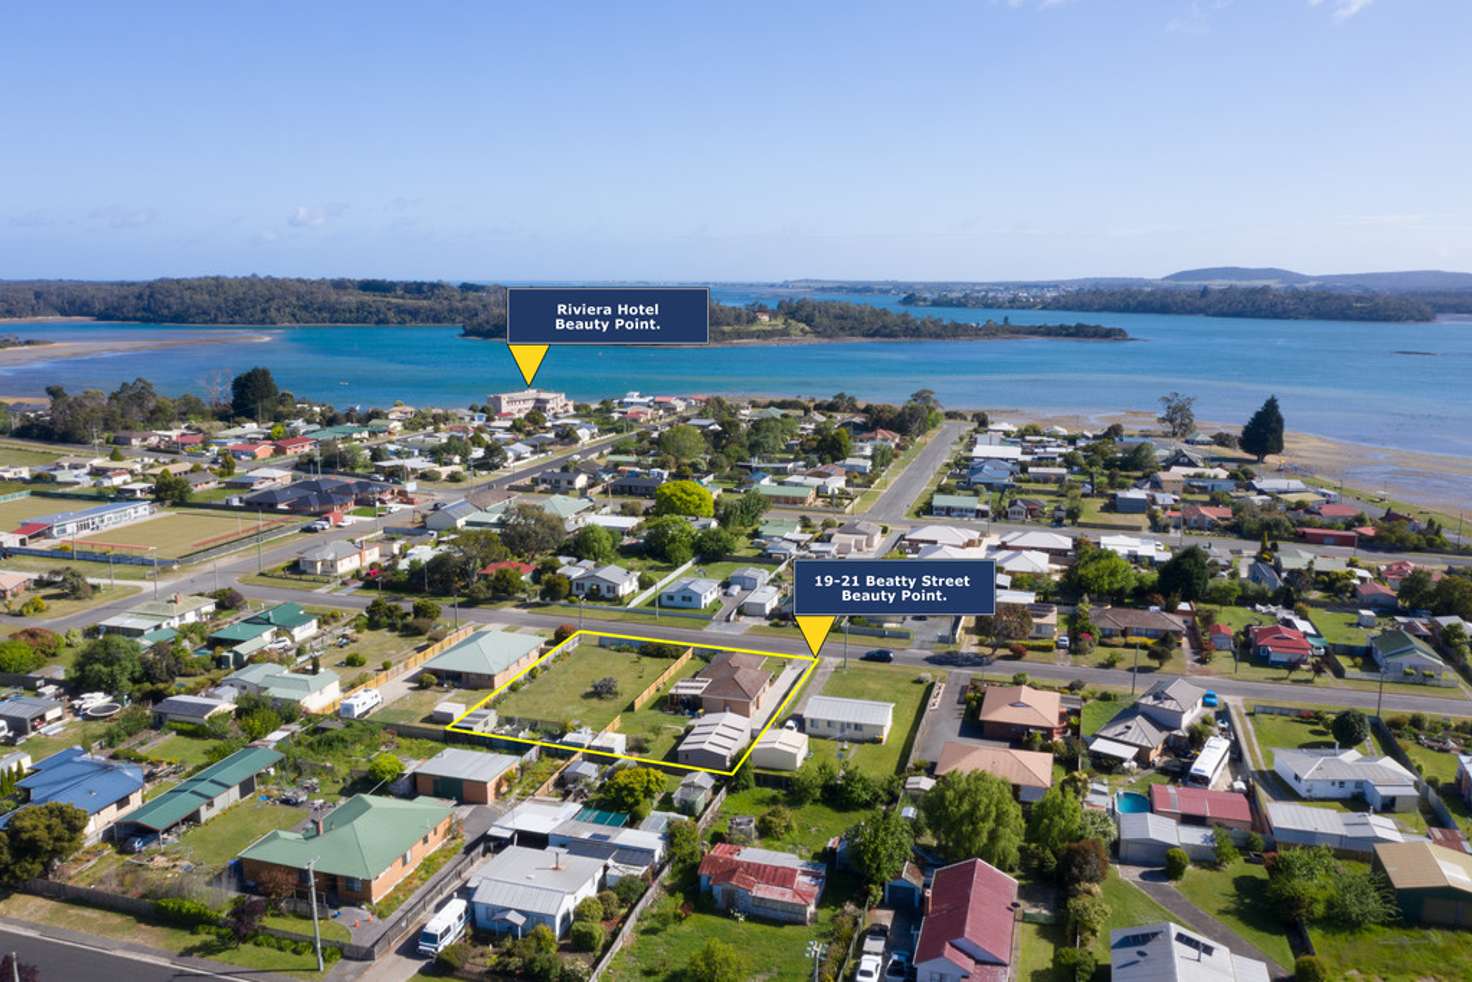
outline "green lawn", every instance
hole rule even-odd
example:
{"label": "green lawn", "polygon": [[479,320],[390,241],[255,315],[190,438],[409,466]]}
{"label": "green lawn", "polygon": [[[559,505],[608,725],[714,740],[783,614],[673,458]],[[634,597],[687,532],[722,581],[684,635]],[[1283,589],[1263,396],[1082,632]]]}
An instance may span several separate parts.
{"label": "green lawn", "polygon": [[1132,705],[1135,699],[1126,695],[1117,697],[1112,700],[1090,699],[1084,703],[1080,718],[1081,734],[1086,737],[1096,732],[1124,709]]}
{"label": "green lawn", "polygon": [[1288,716],[1253,713],[1250,718],[1265,768],[1270,769],[1274,766],[1273,748],[1332,749],[1335,745],[1332,735],[1328,729],[1311,721]]}
{"label": "green lawn", "polygon": [[[662,709],[663,699],[655,698],[640,710],[627,709],[621,716],[620,732],[628,736],[631,744],[630,752],[653,759],[664,759],[673,750],[685,728],[691,723],[690,718],[684,715],[668,712]],[[705,666],[705,662],[697,658],[691,658],[670,680],[668,685],[694,674]],[[636,751],[631,747],[637,737],[648,741],[648,748]]]}
{"label": "green lawn", "polygon": [[753,567],[766,570],[769,574],[775,570],[777,565],[751,559],[744,560],[728,560],[703,564],[698,563],[688,572],[691,576],[711,578],[724,583],[729,576],[737,570],[749,567]]}
{"label": "green lawn", "polygon": [[[876,777],[886,777],[900,770],[912,734],[918,723],[929,687],[918,680],[918,673],[912,668],[878,666],[851,661],[847,669],[837,668],[827,680],[821,693],[829,696],[890,702],[894,705],[890,736],[883,744],[850,743],[846,760],[851,765]],[[815,759],[836,759],[838,741],[815,738],[809,742]]]}
{"label": "green lawn", "polygon": [[25,466],[30,467],[38,467],[53,463],[62,457],[61,452],[21,444],[5,443],[0,445],[0,466],[9,467]]}
{"label": "green lawn", "polygon": [[1253,625],[1264,625],[1273,623],[1273,618],[1267,615],[1257,613],[1249,608],[1236,606],[1212,607],[1208,605],[1202,605],[1202,610],[1212,610],[1215,614],[1216,622],[1231,628],[1234,633]]}
{"label": "green lawn", "polygon": [[458,703],[468,708],[491,694],[489,689],[452,690],[437,687],[429,689],[412,689],[403,697],[375,712],[372,716],[373,722],[422,723],[438,703],[449,701]]}
{"label": "green lawn", "polygon": [[845,812],[816,801],[800,806],[790,806],[781,790],[759,787],[728,794],[712,827],[723,831],[732,815],[748,815],[757,817],[777,804],[788,807],[794,818],[794,829],[785,836],[759,839],[758,844],[768,848],[792,852],[805,858],[815,858],[833,837],[842,833],[865,816],[867,812],[862,810]]}
{"label": "green lawn", "polygon": [[148,556],[150,547],[156,547],[158,558],[175,558],[206,548],[239,540],[258,531],[299,524],[299,519],[267,518],[258,520],[255,515],[243,512],[190,509],[173,512],[166,511],[146,520],[105,530],[79,540],[79,546],[101,551],[113,548],[132,555]]}
{"label": "green lawn", "polygon": [[[502,695],[495,705],[501,715],[558,722],[572,721],[599,731],[629,705],[631,699],[649,685],[670,663],[669,659],[645,657],[634,653],[588,644],[581,644],[562,651],[554,662],[542,662],[537,679],[523,678],[524,684],[519,690]],[[618,695],[605,699],[596,698],[590,691],[594,681],[610,676],[618,681]]]}
{"label": "green lawn", "polygon": [[[309,938],[313,934],[312,919],[308,916],[299,916],[278,913],[265,915],[262,922],[264,926],[280,930],[296,932]],[[338,920],[332,918],[325,907],[320,907],[318,921],[319,931],[324,941],[351,942],[351,931]]]}
{"label": "green lawn", "polygon": [[1362,628],[1357,625],[1357,611],[1336,611],[1317,607],[1310,610],[1310,620],[1319,630],[1323,638],[1330,644],[1359,645],[1367,645],[1374,630]]}
{"label": "green lawn", "polygon": [[1434,930],[1393,924],[1385,926],[1373,926],[1350,932],[1315,927],[1311,929],[1312,940],[1331,978],[1394,979],[1472,979],[1472,931]]}
{"label": "green lawn", "polygon": [[853,894],[841,875],[832,875],[821,899],[817,920],[813,925],[777,925],[753,919],[738,920],[725,914],[692,912],[693,898],[671,893],[658,899],[640,920],[633,940],[614,960],[603,978],[613,982],[642,982],[683,978],[685,969],[693,955],[711,938],[732,945],[747,961],[747,978],[773,982],[807,982],[812,973],[812,961],[805,950],[811,940],[826,940],[831,934],[833,917]]}
{"label": "green lawn", "polygon": [[1109,965],[1109,951],[1110,935],[1113,930],[1159,921],[1174,921],[1174,916],[1136,886],[1122,879],[1112,867],[1102,886],[1102,898],[1109,911],[1109,916],[1095,944],[1095,954],[1103,965]]}
{"label": "green lawn", "polygon": [[1267,897],[1267,872],[1262,866],[1240,861],[1223,870],[1193,866],[1182,880],[1174,883],[1178,890],[1197,907],[1226,924],[1282,966],[1292,966],[1293,955],[1282,925]]}
{"label": "green lawn", "polygon": [[261,801],[253,798],[237,804],[203,824],[185,833],[177,842],[165,848],[169,851],[207,868],[222,868],[242,850],[261,836],[273,830],[290,828],[309,817],[305,810]]}
{"label": "green lawn", "polygon": [[1123,529],[1134,531],[1142,531],[1148,528],[1148,519],[1146,514],[1122,514],[1104,510],[1111,499],[1085,497],[1081,499],[1082,510],[1078,524],[1083,525]]}
{"label": "green lawn", "polygon": [[23,617],[17,614],[9,614],[4,621],[8,625],[13,625],[17,630],[39,621],[65,617],[84,611],[95,610],[98,621],[143,599],[138,586],[118,584],[114,585],[95,586],[91,596],[85,599],[70,599],[58,589],[43,587],[38,594],[28,593],[16,598],[10,605],[17,609],[32,596],[39,595],[46,605],[46,609],[40,614],[33,617]]}
{"label": "green lawn", "polygon": [[191,768],[199,767],[206,763],[208,751],[218,742],[210,739],[202,739],[177,733],[171,733],[159,742],[148,748],[146,754],[153,759],[185,764]]}
{"label": "green lawn", "polygon": [[1019,925],[1014,948],[1014,959],[1015,971],[1013,977],[1018,982],[1053,982],[1055,977],[1052,967],[1052,960],[1056,947],[1065,942],[1065,929],[1062,924],[1048,925],[1024,922]]}

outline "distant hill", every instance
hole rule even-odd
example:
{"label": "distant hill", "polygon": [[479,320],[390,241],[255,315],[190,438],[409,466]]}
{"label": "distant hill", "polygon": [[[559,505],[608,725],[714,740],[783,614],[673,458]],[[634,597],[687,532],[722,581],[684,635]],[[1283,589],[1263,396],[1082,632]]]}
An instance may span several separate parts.
{"label": "distant hill", "polygon": [[1163,277],[1161,282],[1173,284],[1248,283],[1263,285],[1310,287],[1318,289],[1345,289],[1393,293],[1472,290],[1472,273],[1432,270],[1422,270],[1313,275],[1275,267],[1246,267],[1224,266],[1184,270]]}
{"label": "distant hill", "polygon": [[1312,280],[1309,276],[1286,269],[1273,267],[1247,267],[1224,266],[1185,270],[1163,277],[1161,281],[1171,283],[1210,283],[1221,282],[1274,284],[1278,285],[1306,283]]}

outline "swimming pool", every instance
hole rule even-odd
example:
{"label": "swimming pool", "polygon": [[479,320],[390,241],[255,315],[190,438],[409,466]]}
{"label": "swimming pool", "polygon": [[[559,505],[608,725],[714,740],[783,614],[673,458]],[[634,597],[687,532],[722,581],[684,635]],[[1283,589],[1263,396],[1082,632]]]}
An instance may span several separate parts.
{"label": "swimming pool", "polygon": [[1126,814],[1148,812],[1150,808],[1149,799],[1143,795],[1135,792],[1122,792],[1116,795],[1116,811]]}

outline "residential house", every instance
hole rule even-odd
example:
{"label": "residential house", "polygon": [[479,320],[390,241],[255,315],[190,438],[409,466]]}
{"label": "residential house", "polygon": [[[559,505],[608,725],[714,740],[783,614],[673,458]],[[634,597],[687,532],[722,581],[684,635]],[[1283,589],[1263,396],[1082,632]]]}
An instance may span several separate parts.
{"label": "residential house", "polygon": [[762,586],[752,591],[743,598],[739,605],[739,612],[743,615],[761,617],[770,617],[780,604],[781,594],[777,587],[771,586]]}
{"label": "residential house", "polygon": [[523,937],[538,926],[545,926],[558,938],[563,937],[571,926],[577,905],[598,892],[604,876],[604,862],[600,859],[570,854],[564,849],[539,850],[513,845],[495,854],[472,871],[469,880],[471,918],[478,931],[499,936]]}
{"label": "residential house", "polygon": [[1370,639],[1371,654],[1376,664],[1387,677],[1403,681],[1408,679],[1421,680],[1439,679],[1455,674],[1436,651],[1426,642],[1402,629],[1381,632]]}
{"label": "residential house", "polygon": [[904,535],[901,541],[903,549],[911,553],[916,553],[928,546],[947,546],[957,548],[970,548],[980,544],[981,536],[977,530],[939,525],[928,525],[910,530]]}
{"label": "residential house", "polygon": [[543,639],[535,635],[511,633],[488,628],[475,632],[424,663],[417,674],[431,674],[438,680],[460,688],[475,689],[495,689],[508,683],[534,662],[540,656]]}
{"label": "residential house", "polygon": [[203,696],[187,695],[172,695],[153,705],[152,709],[154,726],[161,729],[171,722],[189,723],[201,726],[217,715],[233,715],[236,706],[230,701]]}
{"label": "residential house", "polygon": [[812,924],[816,917],[817,904],[825,884],[827,869],[822,863],[803,860],[793,854],[721,842],[713,846],[701,862],[698,871],[701,891],[710,894],[717,909],[780,923]]}
{"label": "residential house", "polygon": [[1301,666],[1307,663],[1314,652],[1310,643],[1302,631],[1276,624],[1250,626],[1248,630],[1249,644],[1254,655],[1274,666]]}
{"label": "residential house", "polygon": [[632,596],[637,590],[639,576],[637,572],[610,563],[592,568],[584,569],[571,580],[572,593],[576,596],[599,600],[614,600]]}
{"label": "residential house", "polygon": [[1244,832],[1252,829],[1252,813],[1247,797],[1241,793],[1181,785],[1151,784],[1150,789],[1151,810],[1156,814],[1165,816],[1185,825],[1221,826]]}
{"label": "residential house", "polygon": [[1202,505],[1188,503],[1181,507],[1181,523],[1186,528],[1199,531],[1213,531],[1229,528],[1235,519],[1231,507],[1222,506]]}
{"label": "residential house", "polygon": [[811,695],[802,711],[803,729],[807,735],[857,742],[884,742],[889,734],[893,718],[893,703],[879,701],[816,695]]}
{"label": "residential house", "polygon": [[664,839],[659,833],[575,816],[558,824],[548,835],[548,850],[564,850],[573,856],[596,859],[607,863],[608,878],[611,884],[626,875],[642,877],[661,862],[665,853]]}
{"label": "residential house", "polygon": [[1129,607],[1106,606],[1091,608],[1090,619],[1101,636],[1105,638],[1136,637],[1155,639],[1169,636],[1178,638],[1184,635],[1185,625],[1175,616],[1156,609],[1145,610]]}
{"label": "residential house", "polygon": [[141,766],[90,756],[81,747],[73,746],[57,752],[37,762],[28,774],[17,782],[17,786],[25,796],[25,803],[0,818],[0,827],[5,827],[16,814],[27,807],[54,802],[74,805],[88,814],[82,837],[86,844],[97,843],[118,819],[143,804],[144,775]]}
{"label": "residential house", "polygon": [[772,505],[792,507],[803,507],[812,505],[816,497],[816,491],[814,487],[790,483],[780,484],[759,484],[752,488]]}
{"label": "residential house", "polygon": [[1222,944],[1171,922],[1159,922],[1113,930],[1110,936],[1111,982],[1269,982],[1271,976],[1264,962],[1234,953]]}
{"label": "residential house", "polygon": [[451,803],[437,798],[420,797],[410,800],[360,794],[349,799],[302,832],[275,830],[261,837],[239,854],[242,880],[251,887],[276,871],[284,871],[298,883],[298,894],[306,894],[309,863],[314,867],[317,893],[333,904],[364,905],[380,901],[449,837],[455,820]]}
{"label": "residential house", "polygon": [[1132,562],[1148,565],[1155,565],[1170,559],[1170,551],[1159,541],[1121,534],[1101,535],[1099,543],[1101,548],[1111,551]]}
{"label": "residential house", "polygon": [[153,600],[137,604],[116,615],[103,620],[98,626],[99,632],[119,634],[129,637],[139,637],[154,631],[177,628],[186,624],[206,621],[216,612],[217,604],[213,597],[175,594],[164,600]]}
{"label": "residential house", "polygon": [[204,768],[125,816],[121,824],[136,832],[164,834],[185,824],[202,824],[237,802],[249,799],[255,792],[259,775],[283,759],[283,753],[264,747],[248,746]]}
{"label": "residential house", "polygon": [[668,608],[701,610],[714,604],[719,599],[720,587],[719,581],[711,578],[685,578],[662,590],[659,596],[660,606]]}
{"label": "residential house", "polygon": [[305,574],[321,576],[340,577],[360,569],[365,569],[380,559],[380,543],[376,541],[362,540],[355,542],[347,540],[335,540],[310,547],[299,554],[296,561],[298,569]]}
{"label": "residential house", "polygon": [[269,662],[256,662],[239,669],[221,681],[220,687],[262,696],[275,702],[294,704],[306,713],[330,713],[342,696],[338,674],[323,668],[317,674],[298,673]]}
{"label": "residential house", "polygon": [[1314,800],[1337,800],[1364,799],[1374,811],[1414,811],[1420,807],[1415,775],[1389,756],[1369,757],[1352,748],[1328,749],[1273,748],[1274,770],[1303,798]]}
{"label": "residential house", "polygon": [[1137,700],[1136,707],[1149,716],[1158,724],[1170,730],[1183,731],[1206,712],[1204,705],[1205,690],[1183,679],[1162,680],[1155,683]]}
{"label": "residential house", "polygon": [[974,496],[935,493],[932,497],[929,512],[933,516],[976,519],[985,517],[991,512],[987,503]]}
{"label": "residential house", "polygon": [[760,656],[736,652],[724,651],[718,653],[707,666],[686,681],[692,695],[698,698],[701,709],[707,713],[735,713],[748,717],[758,717],[773,685],[773,677],[763,666],[765,660]]}
{"label": "residential house", "polygon": [[1150,503],[1149,496],[1146,491],[1138,489],[1129,489],[1116,492],[1113,499],[1113,508],[1115,512],[1126,514],[1143,514],[1148,511]]}
{"label": "residential house", "polygon": [[883,529],[878,523],[862,520],[847,522],[835,530],[830,537],[840,555],[846,555],[858,552],[871,552],[879,547],[883,539]]}
{"label": "residential house", "polygon": [[771,569],[747,566],[734,571],[727,579],[728,584],[743,590],[754,590],[766,585],[771,575]]}
{"label": "residential house", "polygon": [[1464,929],[1472,928],[1472,855],[1427,842],[1379,843],[1374,850],[1373,868],[1383,873],[1390,883],[1405,922],[1412,925]]}
{"label": "residential house", "polygon": [[464,804],[487,804],[498,799],[516,778],[521,761],[516,756],[454,747],[449,747],[413,768],[410,774],[416,794],[451,800]]}
{"label": "residential house", "polygon": [[1390,612],[1396,610],[1400,604],[1394,591],[1384,584],[1373,580],[1360,582],[1356,587],[1356,600],[1357,606],[1381,612]]}
{"label": "residential house", "polygon": [[940,777],[952,772],[967,773],[978,771],[990,774],[1005,781],[1013,787],[1014,794],[1022,803],[1031,803],[1041,799],[1053,782],[1053,756],[1048,753],[1015,749],[1006,747],[947,741],[943,745],[935,767],[935,776]]}
{"label": "residential house", "polygon": [[984,691],[978,718],[985,738],[1010,741],[1024,739],[1029,732],[1037,731],[1046,740],[1061,738],[1067,732],[1067,715],[1061,705],[1059,693],[1022,686],[989,686]]}
{"label": "residential house", "polygon": [[1209,641],[1214,651],[1233,651],[1236,646],[1235,634],[1229,626],[1220,622],[1213,622],[1209,631]]}
{"label": "residential house", "polygon": [[938,869],[923,902],[923,916],[913,958],[917,979],[932,982],[1003,982],[1010,977],[1018,902],[1018,881],[981,860],[973,858]]}

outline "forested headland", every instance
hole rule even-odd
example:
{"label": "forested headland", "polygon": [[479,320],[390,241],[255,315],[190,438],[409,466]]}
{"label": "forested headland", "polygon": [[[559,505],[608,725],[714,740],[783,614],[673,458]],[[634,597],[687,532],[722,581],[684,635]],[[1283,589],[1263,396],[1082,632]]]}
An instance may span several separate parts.
{"label": "forested headland", "polygon": [[[1439,309],[1429,296],[1253,286],[1201,287],[1125,288],[1091,288],[1062,291],[1046,297],[1015,304],[1041,309],[1112,313],[1138,313],[1192,315],[1229,318],[1296,319],[1390,322],[1416,322],[1433,320]],[[900,299],[906,305],[940,307],[993,307],[999,304],[995,293],[942,292],[933,294],[909,293]]]}
{"label": "forested headland", "polygon": [[[316,324],[363,325],[459,325],[468,337],[501,338],[505,335],[506,292],[500,285],[371,279],[306,279],[250,276],[162,279],[143,282],[23,281],[0,283],[0,318],[72,317],[143,323],[282,326]],[[971,324],[851,303],[785,298],[773,308],[756,305],[741,307],[712,303],[709,311],[712,342],[768,340],[1057,338],[1099,340],[1128,340],[1125,330],[1096,324],[1017,325],[1006,323]]]}

